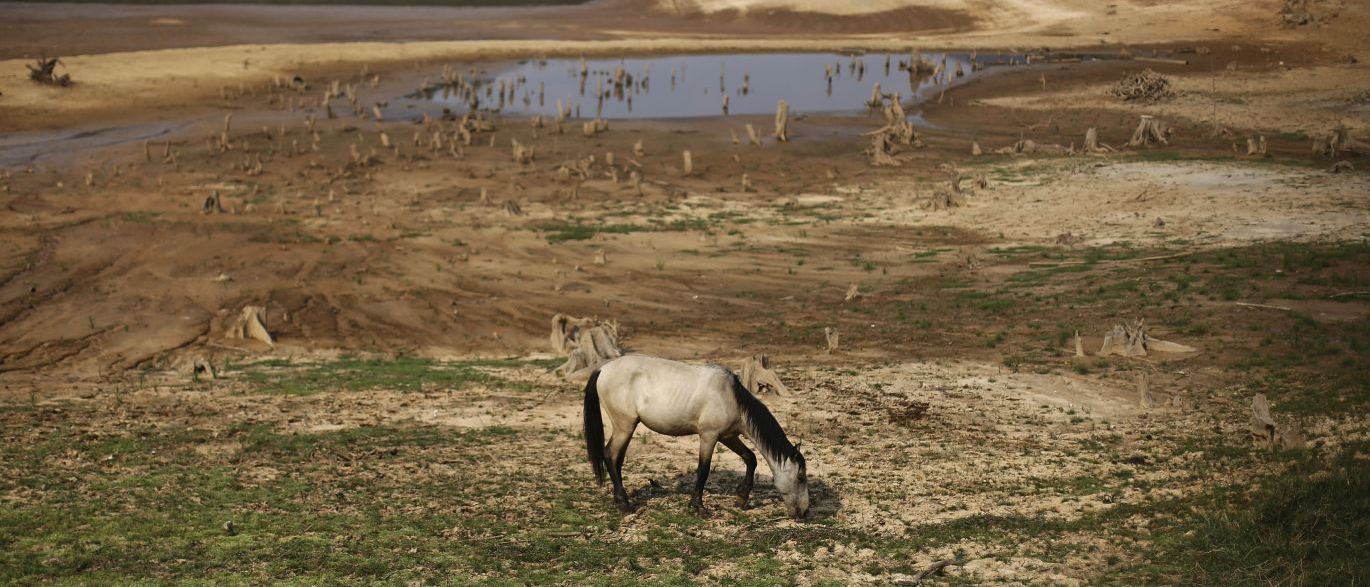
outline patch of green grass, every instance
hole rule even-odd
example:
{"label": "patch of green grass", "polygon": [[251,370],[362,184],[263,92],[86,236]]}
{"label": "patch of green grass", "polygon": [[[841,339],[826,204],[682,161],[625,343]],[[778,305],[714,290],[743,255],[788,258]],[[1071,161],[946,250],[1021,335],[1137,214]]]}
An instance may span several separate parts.
{"label": "patch of green grass", "polygon": [[491,372],[495,369],[532,365],[550,369],[560,362],[546,361],[496,360],[447,362],[411,357],[401,357],[394,359],[374,359],[344,358],[329,362],[296,364],[281,359],[235,366],[255,392],[291,395],[306,395],[329,391],[355,391],[375,389],[388,389],[402,391],[416,391],[427,388],[460,389],[477,385],[501,389],[530,390],[535,386],[527,383],[511,381]]}
{"label": "patch of green grass", "polygon": [[637,232],[661,232],[703,230],[708,230],[710,225],[708,220],[700,219],[684,219],[671,221],[654,221],[650,224],[613,224],[609,223],[585,224],[578,221],[574,222],[551,221],[534,223],[530,226],[535,231],[548,233],[545,237],[548,242],[553,243],[591,239],[598,234],[627,234]]}
{"label": "patch of green grass", "polygon": [[149,211],[125,211],[119,217],[126,222],[140,224],[150,224],[160,216],[161,212]]}
{"label": "patch of green grass", "polygon": [[1365,564],[1366,545],[1370,545],[1370,466],[1359,456],[1370,447],[1362,441],[1346,448],[1329,460],[1312,454],[1299,458],[1289,472],[1265,479],[1255,492],[1235,492],[1228,500],[1164,533],[1156,542],[1156,552],[1146,561],[1112,578],[1120,584],[1176,584],[1252,586],[1277,585],[1351,585],[1370,584],[1370,565]]}

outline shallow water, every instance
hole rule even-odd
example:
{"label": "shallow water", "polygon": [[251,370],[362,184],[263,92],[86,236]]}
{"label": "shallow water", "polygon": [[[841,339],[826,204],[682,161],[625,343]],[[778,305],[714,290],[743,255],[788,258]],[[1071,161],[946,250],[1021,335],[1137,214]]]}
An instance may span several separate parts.
{"label": "shallow water", "polygon": [[[585,60],[585,76],[579,59],[528,60],[489,73],[463,71],[464,79],[474,87],[479,108],[506,114],[556,116],[558,99],[572,116],[583,118],[669,118],[715,116],[723,114],[723,95],[728,95],[728,113],[735,115],[774,114],[778,100],[788,100],[792,113],[817,112],[842,112],[863,110],[876,82],[885,94],[899,93],[904,102],[934,96],[946,86],[975,76],[968,54],[923,53],[922,58],[935,65],[944,63],[946,74],[936,79],[928,72],[912,76],[899,65],[911,59],[909,54],[875,53],[855,56],[826,53],[756,53],[738,54],[658,56]],[[472,94],[447,85],[431,86],[418,96],[451,106],[455,111],[465,111],[471,102]],[[980,67],[1009,62],[1011,55],[980,55],[975,58]],[[614,84],[620,67],[623,71],[622,85]],[[824,66],[831,67],[833,78],[829,85]],[[964,76],[955,75],[958,64]]]}

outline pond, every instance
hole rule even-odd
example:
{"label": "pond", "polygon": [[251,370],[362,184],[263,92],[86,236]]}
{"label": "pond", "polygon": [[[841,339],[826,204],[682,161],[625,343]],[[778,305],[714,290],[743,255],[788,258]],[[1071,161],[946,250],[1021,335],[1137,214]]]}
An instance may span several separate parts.
{"label": "pond", "polygon": [[778,100],[787,100],[793,113],[863,111],[877,82],[885,95],[899,93],[905,102],[932,97],[950,84],[969,79],[986,66],[1007,63],[1021,56],[1002,54],[972,56],[964,53],[917,53],[919,67],[908,69],[912,54],[752,53],[734,54],[655,56],[581,60],[576,58],[527,60],[486,72],[478,69],[446,70],[442,79],[411,97],[438,102],[461,113],[474,103],[479,109],[515,115],[556,117],[558,100],[569,116],[589,119],[666,118],[718,116],[722,114],[725,95],[730,115],[774,114]]}

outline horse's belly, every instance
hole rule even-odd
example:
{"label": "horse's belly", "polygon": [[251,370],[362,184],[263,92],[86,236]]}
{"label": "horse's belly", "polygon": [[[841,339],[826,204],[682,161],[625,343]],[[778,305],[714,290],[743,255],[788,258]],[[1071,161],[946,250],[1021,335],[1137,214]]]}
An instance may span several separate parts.
{"label": "horse's belly", "polygon": [[685,436],[699,433],[698,427],[694,421],[682,421],[677,418],[668,417],[663,414],[654,414],[649,411],[645,413],[639,413],[640,420],[646,427],[655,432],[670,436]]}

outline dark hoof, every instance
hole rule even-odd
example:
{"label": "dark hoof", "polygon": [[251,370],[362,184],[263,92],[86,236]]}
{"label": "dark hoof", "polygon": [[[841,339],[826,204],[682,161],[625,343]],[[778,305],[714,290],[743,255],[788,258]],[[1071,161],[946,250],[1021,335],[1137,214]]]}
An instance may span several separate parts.
{"label": "dark hoof", "polygon": [[626,514],[633,513],[635,509],[630,503],[624,502],[617,503],[618,508],[621,513]]}
{"label": "dark hoof", "polygon": [[739,497],[737,500],[737,508],[744,510],[750,509],[749,501],[748,497]]}
{"label": "dark hoof", "polygon": [[694,502],[691,502],[690,506],[693,511],[698,517],[707,519],[712,516],[709,512],[704,506],[702,502],[698,503]]}

